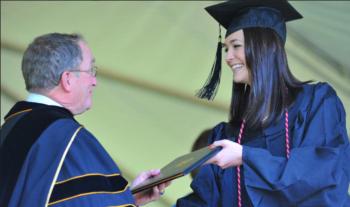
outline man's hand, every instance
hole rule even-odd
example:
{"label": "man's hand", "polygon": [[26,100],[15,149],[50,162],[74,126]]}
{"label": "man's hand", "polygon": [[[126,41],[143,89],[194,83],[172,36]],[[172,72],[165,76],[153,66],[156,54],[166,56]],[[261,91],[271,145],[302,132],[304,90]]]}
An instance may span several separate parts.
{"label": "man's hand", "polygon": [[[144,205],[152,201],[157,200],[158,200],[163,193],[165,188],[170,185],[170,180],[169,182],[163,183],[157,186],[156,186],[149,190],[142,191],[133,195],[135,200],[136,205]],[[149,178],[156,176],[160,174],[160,170],[149,170],[151,171],[146,171],[139,174],[132,184],[131,187],[133,187],[140,184]]]}

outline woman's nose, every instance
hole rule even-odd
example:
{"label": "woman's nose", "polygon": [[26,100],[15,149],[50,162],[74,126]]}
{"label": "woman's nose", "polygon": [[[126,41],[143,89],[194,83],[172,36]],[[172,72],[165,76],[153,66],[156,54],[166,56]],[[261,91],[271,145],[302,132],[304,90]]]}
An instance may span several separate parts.
{"label": "woman's nose", "polygon": [[97,86],[97,77],[95,76],[93,77],[91,78],[93,78],[92,83],[93,86]]}
{"label": "woman's nose", "polygon": [[226,53],[225,59],[227,63],[228,63],[234,59],[234,55],[232,50],[228,50]]}

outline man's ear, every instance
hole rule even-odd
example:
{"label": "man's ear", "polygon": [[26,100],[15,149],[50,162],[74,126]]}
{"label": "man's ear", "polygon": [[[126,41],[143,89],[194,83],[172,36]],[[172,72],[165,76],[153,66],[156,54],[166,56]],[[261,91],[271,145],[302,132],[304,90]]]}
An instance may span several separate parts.
{"label": "man's ear", "polygon": [[60,83],[61,86],[64,91],[70,92],[72,88],[72,83],[71,76],[72,74],[70,72],[66,71],[64,72],[63,72],[61,76]]}

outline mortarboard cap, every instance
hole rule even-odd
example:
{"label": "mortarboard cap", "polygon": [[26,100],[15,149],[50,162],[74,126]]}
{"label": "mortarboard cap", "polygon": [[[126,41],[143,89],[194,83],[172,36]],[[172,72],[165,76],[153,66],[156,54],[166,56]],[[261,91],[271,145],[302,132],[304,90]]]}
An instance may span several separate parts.
{"label": "mortarboard cap", "polygon": [[257,27],[270,28],[276,31],[279,36],[285,41],[286,34],[285,23],[287,21],[289,21],[302,18],[302,15],[295,9],[285,0],[234,0],[206,7],[207,12],[227,30],[226,37],[230,34],[238,30],[245,28],[253,27]]}
{"label": "mortarboard cap", "polygon": [[[286,40],[286,26],[284,22],[302,18],[302,15],[287,2],[287,0],[233,0],[209,6],[205,8],[210,15],[221,25],[227,30],[226,37],[232,33],[241,29],[255,27],[269,28],[275,31],[284,43]],[[218,43],[215,61],[210,75],[205,85],[197,94],[198,97],[210,100],[214,98],[220,81],[221,65],[221,48]]]}

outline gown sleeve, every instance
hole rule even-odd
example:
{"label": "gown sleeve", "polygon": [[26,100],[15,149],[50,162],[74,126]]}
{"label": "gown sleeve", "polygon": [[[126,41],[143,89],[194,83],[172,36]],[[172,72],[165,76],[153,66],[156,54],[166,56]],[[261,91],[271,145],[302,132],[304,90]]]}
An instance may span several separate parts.
{"label": "gown sleeve", "polygon": [[308,101],[300,106],[298,117],[299,117],[294,126],[292,138],[292,147],[289,158],[274,156],[266,149],[254,148],[246,146],[243,147],[243,162],[244,176],[246,188],[250,198],[254,206],[275,206],[271,203],[279,202],[275,199],[299,206],[346,206],[350,205],[348,191],[350,174],[349,169],[350,152],[349,141],[346,129],[345,118],[345,110],[340,100],[333,89],[328,84],[319,84],[308,94],[306,94]]}
{"label": "gown sleeve", "polygon": [[[218,168],[211,164],[202,166],[200,170],[192,182],[191,186],[193,193],[189,195],[179,199],[176,204],[177,207],[183,207],[181,206],[188,207],[188,206],[195,207],[203,207],[222,206],[219,204],[220,200],[220,194],[217,180],[218,180],[217,176],[217,172],[216,172]],[[223,124],[221,123],[216,127],[214,128],[213,132],[209,137],[209,143],[212,143],[214,138],[220,135],[216,135],[222,130]]]}

